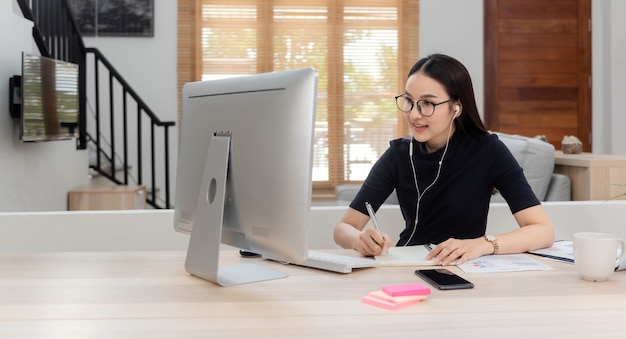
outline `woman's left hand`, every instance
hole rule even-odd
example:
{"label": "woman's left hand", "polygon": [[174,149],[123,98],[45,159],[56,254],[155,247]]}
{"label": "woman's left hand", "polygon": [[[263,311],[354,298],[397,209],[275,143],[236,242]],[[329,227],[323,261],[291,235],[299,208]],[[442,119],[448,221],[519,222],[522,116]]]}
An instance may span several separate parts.
{"label": "woman's left hand", "polygon": [[493,251],[492,245],[482,237],[481,238],[469,239],[459,239],[451,238],[439,244],[431,251],[427,257],[427,259],[434,259],[436,264],[439,265],[446,266],[452,264],[456,261],[456,265],[459,265],[469,260],[474,259],[483,255],[491,254]]}

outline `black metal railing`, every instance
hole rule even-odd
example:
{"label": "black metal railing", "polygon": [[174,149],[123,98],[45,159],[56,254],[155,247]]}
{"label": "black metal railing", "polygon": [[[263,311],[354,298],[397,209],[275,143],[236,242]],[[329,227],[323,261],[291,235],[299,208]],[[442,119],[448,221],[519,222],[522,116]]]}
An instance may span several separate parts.
{"label": "black metal railing", "polygon": [[[169,127],[176,125],[173,121],[161,121],[129,84],[97,48],[85,48],[80,32],[66,0],[17,0],[24,17],[34,22],[33,38],[42,56],[49,57],[79,64],[79,135],[77,142],[77,149],[87,149],[89,143],[96,155],[95,163],[89,164],[93,170],[117,184],[128,185],[133,178],[134,183],[146,186],[148,192],[147,203],[155,208],[171,208],[170,191]],[[136,148],[129,147],[131,130],[136,130]],[[89,131],[87,122],[92,120],[95,125],[93,136]],[[87,109],[90,102],[94,103],[91,120]],[[102,72],[107,72],[108,81],[99,79]],[[133,117],[127,113],[133,108],[137,114]],[[159,187],[164,187],[164,193],[158,197]],[[157,139],[162,140],[163,148],[157,146]],[[163,134],[156,133],[156,128],[162,128]],[[149,152],[149,160],[144,158],[145,152]],[[150,134],[144,141],[144,132]],[[100,113],[108,110],[108,115]],[[149,175],[149,180],[143,179]]]}
{"label": "black metal railing", "polygon": [[[174,126],[174,122],[169,121],[165,122],[161,121],[104,56],[100,51],[94,48],[86,48],[87,55],[93,55],[93,60],[88,57],[88,63],[94,74],[94,81],[90,83],[88,90],[95,97],[95,128],[96,162],[92,168],[118,184],[129,184],[131,162],[129,158],[130,151],[128,138],[133,124],[136,131],[136,168],[136,182],[143,183],[144,172],[144,132],[148,131],[150,140],[148,148],[149,156],[150,187],[157,187],[157,174],[155,170],[157,166],[157,141],[156,127],[162,127],[163,155],[161,161],[164,165],[164,175],[162,180],[166,189],[165,200],[166,209],[171,205],[169,198],[170,177],[169,164],[169,127]],[[122,164],[118,165],[116,156],[107,157],[106,167],[102,160],[102,154],[118,154],[117,148],[121,148]],[[157,201],[156,189],[148,189],[149,194],[148,200]],[[105,145],[102,141],[104,134],[108,137],[109,144]],[[131,117],[129,113],[130,109],[136,109],[135,118]],[[102,70],[107,73],[104,80],[100,75]],[[121,179],[117,175],[120,168],[123,175]],[[122,138],[122,145],[118,147],[117,140]],[[121,124],[122,129],[109,128]],[[108,111],[108,115],[102,113],[103,107]],[[108,127],[106,132],[102,131],[104,125]],[[144,120],[148,121],[149,126],[145,127]],[[104,97],[107,102],[103,102],[102,97]],[[104,121],[107,116],[109,121]],[[121,122],[116,119],[121,117]]]}

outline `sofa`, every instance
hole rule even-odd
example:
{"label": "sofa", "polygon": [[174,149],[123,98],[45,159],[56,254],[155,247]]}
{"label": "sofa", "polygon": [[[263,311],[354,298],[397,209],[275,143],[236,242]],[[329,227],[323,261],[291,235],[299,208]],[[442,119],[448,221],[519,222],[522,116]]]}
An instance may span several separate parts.
{"label": "sofa", "polygon": [[[507,134],[498,132],[492,132],[507,146],[522,168],[527,179],[536,196],[542,201],[567,201],[571,200],[571,181],[569,177],[562,174],[554,173],[555,155],[555,149],[553,145],[539,139],[518,135]],[[492,202],[504,202],[504,200],[498,193],[492,197]]]}
{"label": "sofa", "polygon": [[[536,196],[542,201],[571,201],[571,182],[570,178],[562,174],[554,173],[555,157],[555,149],[553,145],[537,138],[533,138],[519,135],[508,134],[497,132],[492,132],[507,146],[522,168],[527,179]],[[336,199],[338,204],[349,204],[360,188],[360,185],[350,184],[338,186],[336,192]],[[397,199],[394,191],[386,201],[385,204],[397,204]],[[499,193],[495,193],[490,202],[506,202]]]}

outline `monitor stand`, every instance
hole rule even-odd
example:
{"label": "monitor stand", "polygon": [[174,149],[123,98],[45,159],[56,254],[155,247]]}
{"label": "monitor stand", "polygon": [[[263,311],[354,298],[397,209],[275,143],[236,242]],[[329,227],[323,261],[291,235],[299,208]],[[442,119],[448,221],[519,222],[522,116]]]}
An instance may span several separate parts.
{"label": "monitor stand", "polygon": [[225,193],[230,151],[231,136],[213,136],[210,142],[202,182],[195,212],[194,222],[190,238],[185,264],[185,268],[190,274],[223,286],[229,286],[288,277],[285,273],[266,268],[260,265],[248,263],[219,267],[219,259],[225,202]]}

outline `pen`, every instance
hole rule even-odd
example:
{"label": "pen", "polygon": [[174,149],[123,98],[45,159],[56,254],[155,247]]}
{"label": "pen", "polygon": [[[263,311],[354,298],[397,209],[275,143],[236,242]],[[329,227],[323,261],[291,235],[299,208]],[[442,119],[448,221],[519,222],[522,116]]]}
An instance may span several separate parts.
{"label": "pen", "polygon": [[574,259],[568,258],[552,255],[540,253],[530,253],[555,260],[571,263],[574,263]]}
{"label": "pen", "polygon": [[372,221],[374,226],[378,231],[381,235],[382,234],[381,230],[377,221],[377,219],[374,211],[370,203],[369,202],[365,202],[366,208],[369,215]]}

